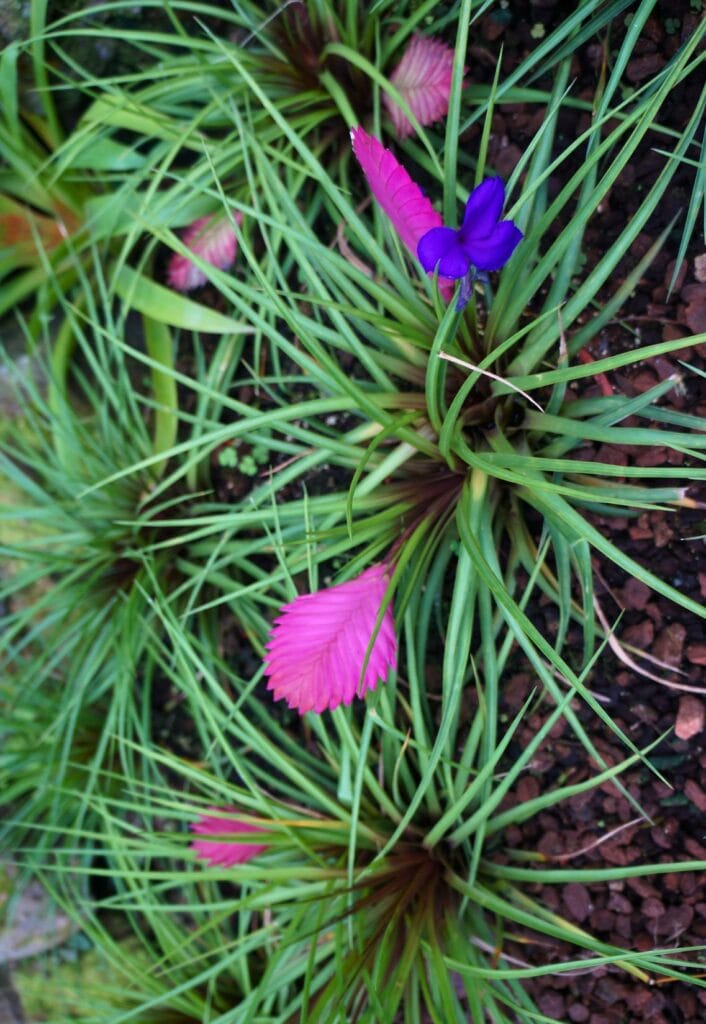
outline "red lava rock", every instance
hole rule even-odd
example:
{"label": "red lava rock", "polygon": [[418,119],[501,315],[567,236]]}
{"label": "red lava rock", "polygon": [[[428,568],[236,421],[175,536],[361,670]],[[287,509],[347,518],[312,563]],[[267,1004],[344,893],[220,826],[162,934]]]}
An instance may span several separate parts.
{"label": "red lava rock", "polygon": [[510,144],[501,148],[495,157],[494,161],[494,165],[500,175],[504,178],[509,177],[522,156],[522,150],[514,144]]}
{"label": "red lava rock", "polygon": [[687,646],[686,651],[686,655],[689,662],[698,665],[706,666],[706,643],[695,643]]}
{"label": "red lava rock", "polygon": [[564,1018],[565,1012],[565,1002],[564,997],[557,992],[547,991],[541,994],[537,1000],[538,1007],[542,1013],[550,1017],[560,1020]]}
{"label": "red lava rock", "polygon": [[589,1012],[585,1005],[578,1003],[573,1003],[568,1009],[568,1016],[571,1022],[575,1024],[583,1024],[589,1019]]}
{"label": "red lava rock", "polygon": [[658,930],[661,934],[668,935],[675,938],[684,932],[692,923],[694,916],[694,908],[690,905],[685,903],[680,905],[668,908],[663,916],[658,923]]}
{"label": "red lava rock", "polygon": [[651,647],[654,637],[654,625],[650,619],[646,619],[625,628],[622,633],[620,638],[623,643],[634,647],[639,650],[646,651]]}
{"label": "red lava rock", "polygon": [[646,232],[640,232],[631,245],[631,253],[636,257],[640,258],[646,254],[653,242],[653,238]]}
{"label": "red lava rock", "polygon": [[629,80],[634,83],[640,83],[658,73],[664,65],[664,57],[658,53],[654,53],[643,56],[634,58],[629,62],[626,70],[626,74]]}
{"label": "red lava rock", "polygon": [[684,642],[686,638],[686,629],[683,624],[676,622],[668,625],[660,632],[654,644],[653,651],[654,656],[669,666],[678,667],[682,659]]}
{"label": "red lava rock", "polygon": [[694,873],[683,873],[680,877],[680,882],[679,887],[680,891],[683,895],[688,897],[693,896],[700,884],[703,884],[703,880]]}
{"label": "red lava rock", "polygon": [[627,466],[629,462],[628,456],[624,449],[608,444],[603,444],[598,449],[596,453],[595,461],[601,463],[618,466]]}
{"label": "red lava rock", "polygon": [[706,598],[706,572],[698,572],[698,578],[700,593],[701,597]]}
{"label": "red lava rock", "polygon": [[668,323],[663,326],[662,333],[662,341],[671,341],[687,337],[686,332],[678,324]]}
{"label": "red lava rock", "polygon": [[644,368],[636,373],[630,380],[630,384],[634,392],[641,394],[653,387],[658,382],[656,373],[652,370],[648,368]]}
{"label": "red lava rock", "polygon": [[546,856],[552,857],[565,852],[564,838],[559,832],[553,831],[549,831],[544,833],[537,844],[537,850]]}
{"label": "red lava rock", "polygon": [[608,863],[617,866],[627,866],[640,858],[640,850],[635,846],[622,846],[619,841],[621,837],[617,837],[616,841],[611,841],[604,843],[601,847],[602,858]]}
{"label": "red lava rock", "polygon": [[[688,267],[687,262],[684,258],[680,264],[675,283],[674,288],[678,293],[682,290]],[[676,260],[670,260],[666,267],[663,279],[664,285],[668,288],[670,285],[676,264]]]}
{"label": "red lava rock", "polygon": [[580,883],[569,883],[562,888],[562,897],[567,910],[574,920],[580,923],[586,920],[592,909],[592,906],[590,894],[586,886]]}
{"label": "red lava rock", "polygon": [[696,283],[686,286],[681,292],[681,297],[686,303],[683,314],[686,323],[695,335],[706,332],[706,284]]}
{"label": "red lava rock", "polygon": [[706,283],[706,253],[698,255],[694,258],[694,275],[697,281],[702,283]]}
{"label": "red lava rock", "polygon": [[697,1009],[697,1000],[694,992],[680,987],[674,993],[674,1000],[677,1006],[681,1011],[684,1018],[688,1020],[695,1016]]}
{"label": "red lava rock", "polygon": [[614,926],[615,920],[615,915],[610,911],[605,909],[594,911],[590,916],[589,920],[591,929],[604,932],[611,931]]}
{"label": "red lava rock", "polygon": [[651,602],[645,608],[646,612],[655,624],[657,628],[661,627],[663,619],[661,610],[658,604]]}
{"label": "red lava rock", "polygon": [[679,372],[677,367],[668,359],[659,355],[651,360],[651,364],[656,370],[660,380],[664,380],[675,375]]}
{"label": "red lava rock", "polygon": [[[675,727],[675,735],[682,740],[689,740],[703,730],[706,717],[706,708],[702,700],[691,694],[680,697]],[[693,645],[687,648],[687,659],[693,663],[706,665],[706,645]],[[696,646],[703,648],[704,661],[694,661],[689,652]]]}
{"label": "red lava rock", "polygon": [[595,986],[594,993],[602,1002],[608,1005],[612,1005],[620,1000],[624,1000],[627,993],[626,987],[615,977],[608,976],[599,980]]}
{"label": "red lava rock", "polygon": [[648,447],[639,452],[634,459],[635,465],[642,467],[652,467],[664,465],[667,459],[667,449],[660,447]]}
{"label": "red lava rock", "polygon": [[644,610],[652,595],[651,589],[643,582],[635,578],[629,578],[621,589],[621,594],[623,603],[626,608],[640,611]]}
{"label": "red lava rock", "polygon": [[645,932],[640,932],[634,936],[633,943],[634,946],[637,951],[642,952],[654,949],[655,943],[654,937]]}
{"label": "red lava rock", "polygon": [[665,850],[671,849],[673,844],[673,839],[662,827],[656,826],[651,831],[651,836],[656,845]]}
{"label": "red lava rock", "polygon": [[517,787],[517,794],[520,802],[524,803],[536,798],[540,792],[540,788],[539,781],[533,776],[525,775],[520,780]]}
{"label": "red lava rock", "polygon": [[665,912],[664,904],[658,899],[654,897],[649,897],[641,903],[641,911],[643,915],[649,918],[656,918],[662,916]]}
{"label": "red lava rock", "polygon": [[652,540],[653,536],[653,532],[647,523],[640,522],[645,518],[641,516],[638,520],[638,525],[629,527],[629,535],[632,540]]}
{"label": "red lava rock", "polygon": [[652,998],[652,992],[649,988],[640,986],[633,989],[628,995],[626,1001],[631,1012],[638,1015],[644,1014],[645,1011]]}
{"label": "red lava rock", "polygon": [[511,677],[503,690],[503,698],[511,709],[519,709],[524,702],[530,690],[532,684],[530,677],[527,673],[517,673]]}
{"label": "red lava rock", "polygon": [[[706,847],[691,837],[687,836],[684,840],[684,845],[685,849],[693,859],[706,861]],[[706,902],[704,905],[704,916],[706,916]]]}
{"label": "red lava rock", "polygon": [[702,812],[706,811],[706,792],[692,779],[688,779],[684,786],[684,793],[691,802]]}
{"label": "red lava rock", "polygon": [[655,898],[658,894],[654,886],[645,879],[640,877],[627,878],[626,880],[628,887],[634,891],[639,896],[644,899],[654,896]]}
{"label": "red lava rock", "polygon": [[608,903],[608,909],[609,909],[619,914],[628,914],[632,912],[632,904],[625,896],[619,893],[611,893]]}
{"label": "red lava rock", "polygon": [[661,548],[667,545],[674,537],[674,532],[664,519],[660,519],[655,523],[654,530],[654,540],[657,548]]}

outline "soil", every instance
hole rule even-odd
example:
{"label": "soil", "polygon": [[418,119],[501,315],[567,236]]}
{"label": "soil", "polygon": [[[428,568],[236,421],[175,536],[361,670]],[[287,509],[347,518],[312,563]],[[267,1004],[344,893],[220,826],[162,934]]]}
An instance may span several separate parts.
{"label": "soil", "polygon": [[[641,764],[622,775],[622,782],[646,814],[644,820],[612,782],[569,800],[505,833],[505,846],[543,853],[546,866],[584,869],[706,859],[706,634],[703,621],[673,604],[598,557],[593,564],[599,603],[622,643],[659,660],[651,663],[637,653],[631,658],[658,679],[636,672],[607,647],[587,683],[619,727],[640,749],[660,740],[648,757],[656,772]],[[525,887],[537,902],[606,942],[631,951],[706,945],[706,873],[677,872],[589,885],[575,883]],[[640,981],[616,966],[547,976],[530,983],[541,1012],[555,1021],[599,1024],[696,1024],[706,1019],[706,989],[671,979]],[[645,274],[616,322],[609,325],[585,358],[597,358],[633,347],[706,332],[706,259],[703,234],[696,232],[671,289],[684,212],[662,251]],[[631,518],[593,519],[621,550],[698,602],[706,598],[706,511],[698,508],[676,512],[655,511]],[[474,79],[492,80],[499,43],[503,44],[503,78],[547,31],[576,7],[544,0],[534,5],[509,5],[514,15],[505,24],[495,13],[480,21],[480,42],[471,49]],[[684,379],[662,402],[665,407],[706,416],[706,379],[681,367],[680,359],[706,369],[706,345],[698,344],[584,385],[581,396],[610,389],[629,398],[681,370]],[[655,136],[647,140],[612,190],[586,239],[586,273],[625,225],[663,164]],[[636,86],[659,71],[703,18],[687,0],[657,4],[625,73]],[[559,722],[507,803],[527,801],[553,785],[579,783],[595,770],[565,723]],[[505,176],[514,168],[533,130],[536,108],[503,105],[494,121],[489,156],[495,170]],[[604,294],[611,294],[676,213],[687,209],[694,172],[679,170],[672,187]],[[580,457],[620,465],[650,466],[683,461],[681,454],[649,449],[584,445]],[[592,41],[577,51],[572,69],[573,95],[592,98],[604,52],[600,42]],[[577,958],[578,949],[528,935],[531,943],[509,943],[504,952],[529,965]],[[596,747],[610,765],[625,759],[626,750],[598,717],[575,704]],[[698,101],[701,84],[694,81],[673,93],[659,121],[680,129]],[[505,711],[515,714],[535,684],[530,674],[519,671],[505,688]],[[517,750],[527,746],[545,718],[541,710],[524,723],[517,738]],[[535,610],[546,636],[555,627],[551,605]],[[626,26],[619,18],[604,42],[609,52],[617,46]],[[584,126],[575,119],[562,129],[570,139]],[[683,958],[704,964],[704,953],[684,953]],[[705,496],[695,487],[688,494],[702,502]]]}

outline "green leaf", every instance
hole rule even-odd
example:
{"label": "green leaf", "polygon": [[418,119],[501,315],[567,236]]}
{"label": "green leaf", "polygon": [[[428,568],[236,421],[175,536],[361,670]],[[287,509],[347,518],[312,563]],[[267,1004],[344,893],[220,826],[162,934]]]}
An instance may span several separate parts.
{"label": "green leaf", "polygon": [[216,334],[249,334],[254,332],[252,327],[185,297],[151,280],[128,265],[124,265],[113,279],[113,287],[118,296],[129,306],[158,322],[183,329]]}

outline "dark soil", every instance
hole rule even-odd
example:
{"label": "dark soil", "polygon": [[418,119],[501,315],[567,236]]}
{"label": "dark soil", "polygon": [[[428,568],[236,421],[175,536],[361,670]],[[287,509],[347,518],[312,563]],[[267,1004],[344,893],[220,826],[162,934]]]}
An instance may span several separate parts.
{"label": "dark soil", "polygon": [[[630,657],[660,681],[639,674],[607,648],[587,683],[619,727],[641,749],[663,736],[648,758],[665,781],[643,764],[623,774],[622,782],[647,815],[643,821],[613,783],[607,783],[507,831],[505,846],[542,853],[550,867],[576,870],[706,859],[706,631],[702,620],[677,607],[599,558],[594,563],[598,599],[603,611],[621,641],[636,650]],[[706,945],[706,873],[675,872],[607,883],[528,886],[527,891],[537,902],[604,941],[631,951]],[[706,332],[706,260],[703,237],[697,230],[670,292],[676,253],[693,183],[693,170],[679,170],[666,200],[635,243],[629,259],[605,291],[606,298],[674,216],[682,213],[664,248],[640,282],[617,321],[607,327],[589,355],[597,358],[637,346]],[[706,989],[668,979],[641,981],[617,967],[545,976],[530,986],[543,1014],[557,1021],[598,1024],[694,1024],[706,1020]],[[593,520],[624,552],[697,602],[706,598],[705,511],[698,509]],[[474,79],[491,79],[500,42],[504,45],[504,75],[535,46],[543,24],[549,30],[576,7],[544,0],[536,4],[509,5],[514,17],[506,23],[491,15],[480,23],[481,41],[472,49]],[[667,407],[706,416],[706,380],[681,367],[680,359],[705,369],[706,345],[695,344],[667,357],[642,362],[635,368],[586,383],[581,396],[607,389],[631,397],[680,370],[685,378],[662,402]],[[656,136],[649,138],[611,191],[585,240],[586,274],[625,225],[665,161],[653,150],[664,145]],[[703,17],[688,0],[657,4],[627,69],[627,79],[636,85],[657,74]],[[596,772],[565,723],[559,723],[509,802],[525,802],[553,785],[578,783]],[[536,109],[517,105],[499,108],[489,151],[494,169],[506,176],[515,166],[533,130]],[[615,50],[625,29],[621,18],[604,40],[584,45],[573,58],[574,95],[592,98],[604,51]],[[620,465],[650,466],[683,462],[681,454],[652,449],[586,445],[580,457]],[[580,950],[542,938],[533,944],[509,944],[504,952],[530,965],[579,958]],[[625,759],[626,751],[614,734],[576,701],[576,707],[597,749],[610,765]],[[702,83],[694,81],[673,93],[659,120],[680,130],[698,102]],[[506,710],[515,714],[535,684],[530,674],[518,672],[505,689]],[[539,711],[519,730],[518,745],[525,748],[545,718]],[[567,139],[585,127],[580,117],[563,126]],[[551,636],[553,610],[546,605],[542,627]],[[704,952],[684,954],[684,958],[706,966]],[[651,654],[659,663],[646,661],[640,654]],[[705,500],[695,487],[693,497]]]}

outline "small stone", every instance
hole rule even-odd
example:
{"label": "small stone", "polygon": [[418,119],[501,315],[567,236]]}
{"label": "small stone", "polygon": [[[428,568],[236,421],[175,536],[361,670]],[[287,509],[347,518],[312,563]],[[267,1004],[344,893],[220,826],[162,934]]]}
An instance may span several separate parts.
{"label": "small stone", "polygon": [[539,782],[535,777],[528,775],[524,775],[520,780],[517,787],[517,794],[520,802],[525,803],[539,796],[540,792],[540,787]]}
{"label": "small stone", "polygon": [[686,323],[695,335],[706,332],[706,283],[691,284],[682,290],[681,297],[686,303],[683,315]]}
{"label": "small stone", "polygon": [[608,903],[608,909],[619,914],[630,914],[632,911],[632,905],[628,899],[620,893],[615,892],[610,895]]}
{"label": "small stone", "polygon": [[623,643],[631,646],[641,651],[647,651],[651,647],[654,637],[654,625],[650,619],[646,619],[625,628],[622,633],[620,638]]}
{"label": "small stone", "polygon": [[537,1001],[540,1011],[548,1017],[558,1020],[564,1019],[565,1013],[565,1002],[564,997],[557,992],[545,991],[538,997]]}
{"label": "small stone", "polygon": [[682,904],[677,906],[673,906],[667,909],[663,917],[660,919],[658,929],[661,934],[668,935],[675,938],[688,929],[692,922],[694,915],[693,907],[688,904]]}
{"label": "small stone", "polygon": [[649,897],[642,902],[641,909],[644,916],[650,918],[657,918],[662,916],[665,912],[665,907],[661,900],[654,897]]}
{"label": "small stone", "polygon": [[659,53],[655,53],[632,59],[629,63],[627,69],[627,76],[630,81],[634,83],[639,83],[653,76],[659,72],[664,65],[664,59]]}
{"label": "small stone", "polygon": [[694,263],[694,275],[697,281],[701,283],[706,283],[706,253],[695,256]]}
{"label": "small stone", "polygon": [[686,652],[687,658],[692,664],[706,666],[706,643],[695,643],[687,646]]}
{"label": "small stone", "polygon": [[631,576],[621,589],[622,599],[626,608],[633,609],[641,611],[644,610],[652,594],[651,589],[643,582]]}
{"label": "small stone", "polygon": [[655,546],[659,548],[665,547],[674,537],[674,531],[668,525],[664,519],[660,519],[655,523],[654,532],[654,538]]}
{"label": "small stone", "polygon": [[597,910],[592,913],[590,917],[590,925],[593,930],[607,932],[611,931],[614,925],[615,920],[615,916],[611,911],[605,910]]}
{"label": "small stone", "polygon": [[[687,271],[687,262],[685,259],[681,261],[676,277],[674,285],[674,289],[679,292],[683,286]],[[666,267],[663,280],[666,287],[670,286],[676,265],[676,260],[671,260]]]}
{"label": "small stone", "polygon": [[589,1017],[589,1011],[583,1004],[577,1003],[573,1003],[568,1009],[568,1018],[575,1024],[585,1024]]}
{"label": "small stone", "polygon": [[[706,861],[706,847],[691,837],[687,836],[684,840],[684,846],[686,850],[693,859],[698,860]],[[704,908],[704,916],[706,916],[706,904],[703,904]]]}
{"label": "small stone", "polygon": [[686,638],[686,629],[683,624],[676,622],[668,625],[660,632],[655,642],[653,652],[655,657],[667,666],[678,667],[682,659],[684,642]]}
{"label": "small stone", "polygon": [[662,333],[662,340],[667,341],[671,341],[686,337],[688,336],[683,328],[676,324],[668,323],[663,326]]}
{"label": "small stone", "polygon": [[[682,740],[688,740],[702,731],[704,727],[706,716],[706,709],[702,700],[693,695],[685,695],[680,698],[675,727],[675,735]],[[704,660],[694,663],[706,665],[706,645],[698,645],[704,647]],[[690,648],[687,648],[687,658],[693,662],[689,654]]]}
{"label": "small stone", "polygon": [[684,793],[691,802],[702,812],[706,811],[706,792],[692,779],[688,779],[684,786]]}
{"label": "small stone", "polygon": [[563,887],[562,896],[565,906],[574,920],[581,923],[587,918],[591,911],[592,907],[590,895],[586,886],[580,883],[569,883]]}

